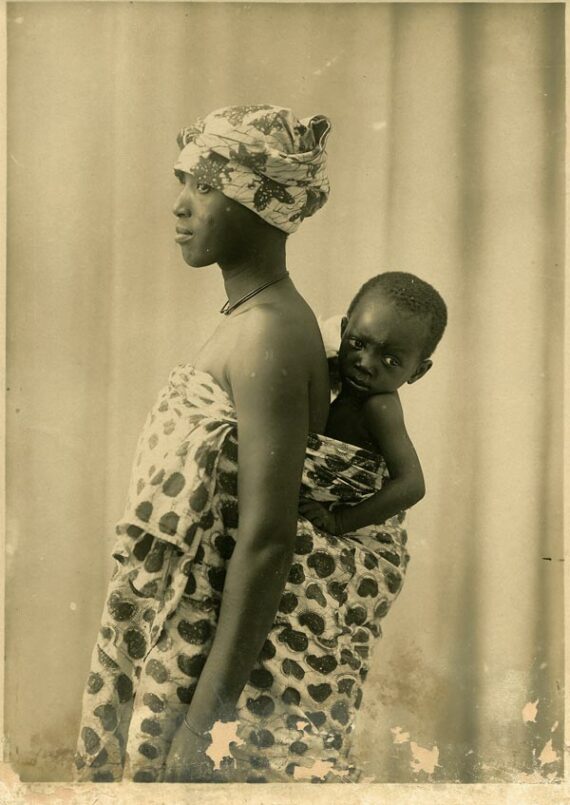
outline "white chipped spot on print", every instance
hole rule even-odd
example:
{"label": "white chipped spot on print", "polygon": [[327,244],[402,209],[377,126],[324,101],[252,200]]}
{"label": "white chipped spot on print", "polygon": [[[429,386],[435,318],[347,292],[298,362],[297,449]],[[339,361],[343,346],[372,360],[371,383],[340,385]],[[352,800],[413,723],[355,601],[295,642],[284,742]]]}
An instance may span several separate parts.
{"label": "white chipped spot on print", "polygon": [[244,743],[237,733],[237,722],[225,722],[217,721],[210,731],[212,742],[206,750],[206,754],[213,760],[215,769],[220,769],[223,758],[228,757],[232,758],[230,747],[231,742],[237,746]]}
{"label": "white chipped spot on print", "polygon": [[410,764],[413,771],[417,773],[422,771],[430,775],[434,773],[437,766],[439,766],[438,762],[439,756],[439,749],[435,744],[431,749],[423,747],[412,741],[410,741],[410,748],[413,756]]}
{"label": "white chipped spot on print", "polygon": [[294,770],[294,780],[309,780],[313,778],[319,778],[324,779],[329,772],[334,771],[334,774],[340,777],[343,777],[349,774],[349,771],[341,770],[335,770],[333,762],[317,760],[311,767],[296,766]]}
{"label": "white chipped spot on print", "polygon": [[559,756],[557,752],[553,749],[552,740],[553,739],[549,739],[543,748],[539,756],[538,755],[538,760],[541,765],[545,765],[555,763],[559,760]]}
{"label": "white chipped spot on print", "polygon": [[397,726],[390,729],[393,736],[393,743],[396,744],[406,743],[410,741],[410,734],[403,731],[401,727]]}
{"label": "white chipped spot on print", "polygon": [[538,699],[533,702],[529,702],[523,707],[522,712],[522,720],[526,723],[531,722],[535,722],[538,710],[538,705],[539,701]]}

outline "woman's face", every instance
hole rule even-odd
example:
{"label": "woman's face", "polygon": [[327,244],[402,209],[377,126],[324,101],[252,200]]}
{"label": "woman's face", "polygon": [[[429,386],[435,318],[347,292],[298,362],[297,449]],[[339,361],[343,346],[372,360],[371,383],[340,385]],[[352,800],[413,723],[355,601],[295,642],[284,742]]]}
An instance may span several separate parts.
{"label": "woman's face", "polygon": [[208,185],[196,181],[192,174],[175,171],[181,185],[181,190],[172,210],[177,219],[175,240],[180,245],[183,258],[188,265],[195,267],[202,267],[217,263],[223,266],[240,260],[251,250],[252,240],[252,213],[244,207]]}

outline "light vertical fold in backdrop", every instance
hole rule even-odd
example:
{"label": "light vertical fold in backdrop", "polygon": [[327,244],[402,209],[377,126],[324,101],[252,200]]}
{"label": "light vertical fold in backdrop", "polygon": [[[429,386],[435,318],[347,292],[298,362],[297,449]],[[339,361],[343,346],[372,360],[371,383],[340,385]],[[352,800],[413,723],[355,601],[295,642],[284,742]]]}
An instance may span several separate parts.
{"label": "light vertical fold in backdrop", "polygon": [[289,268],[299,288],[321,317],[341,313],[363,280],[385,268],[412,271],[434,283],[449,303],[450,324],[428,377],[402,393],[408,425],[425,467],[428,495],[408,516],[412,560],[406,584],[385,625],[368,684],[358,731],[358,750],[368,778],[380,781],[547,781],[562,773],[563,627],[561,476],[564,169],[564,6],[560,4],[395,4],[51,3],[8,3],[8,469],[6,726],[11,760],[27,780],[68,778],[82,691],[108,577],[114,525],[121,510],[138,429],[173,364],[190,360],[213,326],[224,295],[217,269],[188,270],[173,241],[175,132],[199,115],[229,103],[268,102],[290,105],[299,116],[322,112],[333,119],[330,153],[331,197],[327,207],[291,238]]}

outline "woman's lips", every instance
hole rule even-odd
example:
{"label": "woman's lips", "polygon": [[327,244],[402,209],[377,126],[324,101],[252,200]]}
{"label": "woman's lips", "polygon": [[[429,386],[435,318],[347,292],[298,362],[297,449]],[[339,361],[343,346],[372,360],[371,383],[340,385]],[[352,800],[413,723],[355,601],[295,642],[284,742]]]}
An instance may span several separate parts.
{"label": "woman's lips", "polygon": [[175,239],[176,243],[181,243],[185,242],[189,240],[193,237],[193,233],[187,230],[179,229],[177,227]]}

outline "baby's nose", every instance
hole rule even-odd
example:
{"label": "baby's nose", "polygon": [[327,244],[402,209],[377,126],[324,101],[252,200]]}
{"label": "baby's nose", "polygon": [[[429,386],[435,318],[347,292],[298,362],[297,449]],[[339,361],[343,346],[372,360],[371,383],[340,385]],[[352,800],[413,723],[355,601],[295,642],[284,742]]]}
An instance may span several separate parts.
{"label": "baby's nose", "polygon": [[371,356],[364,352],[359,354],[357,365],[361,371],[369,375],[371,375],[373,371],[373,360]]}

